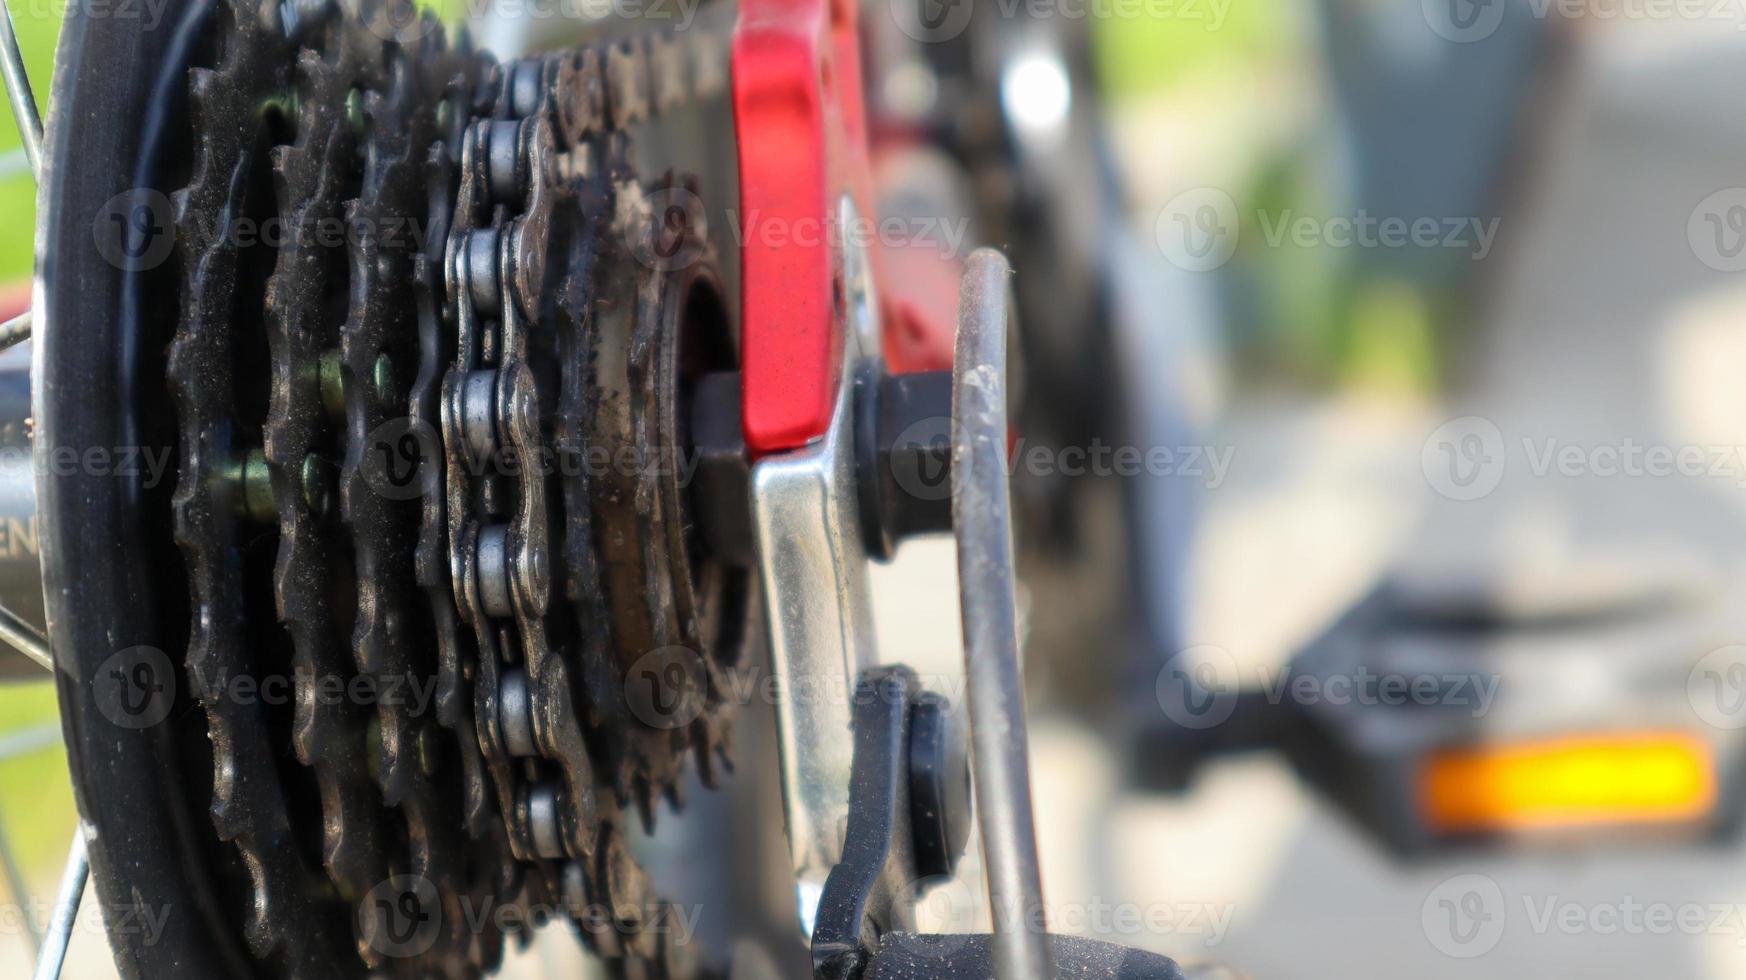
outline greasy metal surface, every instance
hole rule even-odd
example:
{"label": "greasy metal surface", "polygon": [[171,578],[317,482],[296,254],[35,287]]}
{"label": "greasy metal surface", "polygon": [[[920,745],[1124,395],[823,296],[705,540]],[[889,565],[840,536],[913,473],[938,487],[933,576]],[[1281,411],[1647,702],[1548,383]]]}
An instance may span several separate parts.
{"label": "greasy metal surface", "polygon": [[[384,427],[405,417],[409,407],[391,378],[413,372],[394,368],[394,358],[405,358],[416,327],[416,305],[407,301],[418,249],[396,222],[425,208],[424,166],[432,143],[440,137],[437,114],[444,84],[464,71],[462,59],[450,55],[442,31],[432,31],[390,47],[378,68],[377,85],[362,92],[360,112],[350,113],[361,127],[361,167],[356,198],[346,202],[349,305],[338,335],[344,407],[344,457],[339,466],[339,523],[350,531],[357,596],[356,614],[348,640],[356,675],[383,691],[436,674],[428,620],[415,613],[420,604],[413,563],[419,513],[413,501],[391,492],[392,482],[369,479],[381,456],[375,443]],[[418,961],[421,969],[440,975],[463,972],[463,963],[495,963],[502,943],[494,922],[481,929],[466,929],[462,899],[466,890],[465,832],[456,818],[457,773],[429,768],[427,742],[435,737],[434,709],[413,699],[384,695],[373,702],[381,801],[398,812],[407,849],[402,873],[426,883],[438,906],[441,935]],[[303,388],[312,408],[318,387],[307,382],[313,371],[304,373]],[[496,894],[497,899],[514,904],[515,894]]]}
{"label": "greasy metal surface", "polygon": [[173,195],[177,268],[182,272],[181,319],[168,353],[167,378],[180,426],[179,482],[172,502],[175,536],[187,564],[192,607],[186,665],[188,683],[206,713],[214,760],[212,820],[219,838],[235,845],[252,881],[253,897],[243,932],[256,957],[279,956],[293,976],[337,975],[355,957],[347,930],[293,930],[297,924],[330,920],[332,907],[314,885],[320,872],[308,866],[291,830],[292,804],[277,777],[275,742],[264,707],[229,695],[228,677],[260,678],[271,671],[260,642],[251,642],[246,599],[238,570],[245,531],[237,519],[239,487],[231,475],[250,450],[233,408],[247,379],[238,379],[235,369],[250,338],[234,328],[234,306],[251,273],[234,229],[246,206],[251,178],[259,172],[260,129],[270,117],[260,110],[288,90],[297,51],[278,19],[279,8],[241,6],[226,20],[216,67],[190,71],[189,103],[192,127],[202,135],[188,185]]}
{"label": "greasy metal surface", "polygon": [[[682,947],[648,878],[626,848],[628,811],[652,822],[659,797],[674,799],[688,757],[712,784],[727,753],[727,671],[740,665],[738,593],[691,547],[677,469],[638,477],[633,489],[564,486],[543,465],[559,433],[579,448],[676,452],[680,437],[679,350],[693,288],[713,274],[714,255],[677,270],[630,261],[648,192],[677,185],[638,172],[623,127],[720,93],[723,80],[680,56],[726,45],[727,15],[714,6],[684,39],[630,38],[500,68],[424,20],[396,27],[377,4],[225,2],[208,67],[191,72],[192,176],[175,198],[176,254],[155,276],[176,286],[166,381],[181,449],[170,510],[189,579],[187,690],[203,708],[211,750],[212,826],[235,850],[220,857],[248,944],[264,973],[317,977],[358,975],[366,965],[424,976],[472,976],[501,957],[500,915],[473,927],[466,910],[553,902],[566,881],[612,921],[587,923],[586,941],[633,976],[691,976],[703,966],[696,950]],[[683,644],[704,665],[677,694],[704,709],[677,729],[640,718],[624,703],[632,666],[663,644]],[[461,450],[443,382],[489,367],[488,458]],[[380,887],[405,878],[424,886],[390,896],[435,913],[441,932],[429,946],[406,951],[369,906]],[[611,537],[640,543],[636,574],[603,590],[594,585]],[[290,671],[296,688],[288,707],[232,695],[237,678],[260,684]],[[231,232],[264,214],[286,222],[282,248],[252,248]],[[507,746],[499,678],[507,671],[526,681]],[[481,593],[480,534],[503,545]],[[371,697],[320,697],[359,680],[371,681]],[[343,216],[343,241],[310,232]],[[610,352],[624,374],[610,380],[596,371]],[[612,395],[635,407],[627,417],[605,410]],[[394,466],[410,463],[417,483],[396,482]],[[614,329],[603,310],[631,311]],[[656,99],[643,97],[658,60]],[[584,355],[553,363],[558,347]]]}
{"label": "greasy metal surface", "polygon": [[1046,923],[1031,796],[1022,673],[1019,658],[1007,451],[1008,441],[1006,375],[1007,335],[1011,325],[1010,268],[1001,253],[982,248],[968,258],[963,279],[954,370],[953,517],[957,548],[973,758],[972,770],[995,933],[993,950],[996,975],[1006,980],[1047,980],[1055,974]]}
{"label": "greasy metal surface", "polygon": [[[348,679],[353,672],[336,614],[328,602],[329,585],[345,555],[342,535],[309,506],[300,484],[305,461],[332,437],[317,382],[322,352],[338,344],[329,312],[307,301],[344,279],[343,256],[314,246],[309,235],[321,221],[338,219],[347,182],[345,169],[355,150],[354,132],[339,106],[380,57],[335,24],[330,51],[303,50],[297,67],[298,109],[296,141],[272,150],[277,206],[293,233],[278,253],[274,272],[267,284],[264,313],[273,378],[263,436],[279,543],[274,572],[276,610],[292,640],[297,709],[292,742],[299,761],[313,770],[322,794],[323,865],[337,886],[362,895],[387,877],[391,857],[376,815],[382,807],[381,794],[366,765],[366,712],[346,699],[318,699],[319,685]],[[359,936],[358,950],[368,963],[380,961],[368,936]]]}

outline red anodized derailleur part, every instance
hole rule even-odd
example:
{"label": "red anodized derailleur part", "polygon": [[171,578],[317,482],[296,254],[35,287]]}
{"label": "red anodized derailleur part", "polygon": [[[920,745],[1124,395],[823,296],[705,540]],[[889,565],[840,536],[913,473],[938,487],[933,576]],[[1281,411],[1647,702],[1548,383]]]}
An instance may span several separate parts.
{"label": "red anodized derailleur part", "polygon": [[[837,395],[847,334],[842,257],[834,234],[839,200],[849,194],[862,221],[875,222],[857,6],[854,0],[742,0],[732,46],[733,98],[740,168],[740,203],[743,227],[782,227],[782,236],[747,235],[742,245],[742,419],[747,450],[753,459],[802,447],[826,433]],[[918,327],[880,308],[881,334],[896,371],[950,368],[951,322],[926,325],[924,343],[914,342]],[[866,236],[875,282],[886,265],[876,236]]]}

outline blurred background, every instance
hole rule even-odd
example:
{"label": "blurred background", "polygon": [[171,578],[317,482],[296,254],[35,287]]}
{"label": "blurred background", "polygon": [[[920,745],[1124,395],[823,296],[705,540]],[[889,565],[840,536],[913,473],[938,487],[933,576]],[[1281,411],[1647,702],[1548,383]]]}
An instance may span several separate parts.
{"label": "blurred background", "polygon": [[[1118,227],[1099,232],[1140,285],[1109,341],[1122,379],[1115,444],[1168,454],[1139,472],[1091,474],[1102,498],[1028,575],[1034,766],[1052,926],[1262,977],[1746,976],[1746,883],[1737,741],[1746,713],[1746,129],[1746,4],[1708,0],[1050,0],[1003,8],[1085,39],[1092,87],[1067,90],[1094,109],[1122,201]],[[26,913],[46,914],[74,817],[49,684],[0,685],[0,824],[7,842],[0,973],[25,976],[33,949]],[[895,659],[959,661],[950,547],[922,541],[878,575],[882,641]],[[34,192],[9,118],[0,123],[1,284],[28,279]],[[56,0],[10,4],[41,100],[62,8]],[[985,914],[967,889],[945,889],[926,906],[935,926],[966,928]],[[112,976],[96,923],[81,922],[67,976]],[[539,943],[513,975],[574,975],[569,943]],[[1047,510],[1049,481],[1020,462],[1020,497]],[[1123,560],[1074,587],[1075,562],[1094,563],[1113,540]],[[1060,97],[1047,85],[1001,92],[1023,106]]]}

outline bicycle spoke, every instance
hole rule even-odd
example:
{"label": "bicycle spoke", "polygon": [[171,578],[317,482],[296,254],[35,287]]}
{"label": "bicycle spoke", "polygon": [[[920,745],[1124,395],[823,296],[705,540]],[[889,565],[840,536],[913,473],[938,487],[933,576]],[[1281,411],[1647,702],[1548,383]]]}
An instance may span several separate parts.
{"label": "bicycle spoke", "polygon": [[23,148],[33,175],[40,170],[40,147],[42,136],[42,125],[20,49],[9,7],[0,1],[0,74],[4,80],[23,144]]}
{"label": "bicycle spoke", "polygon": [[89,874],[89,866],[85,841],[82,831],[76,829],[55,905],[34,974],[34,980],[56,980],[60,977],[72,930]]}
{"label": "bicycle spoke", "polygon": [[53,670],[53,656],[48,644],[30,627],[9,610],[0,606],[0,640],[10,645],[46,669]]}
{"label": "bicycle spoke", "polygon": [[4,351],[32,337],[32,311],[27,311],[0,324],[0,351]]}

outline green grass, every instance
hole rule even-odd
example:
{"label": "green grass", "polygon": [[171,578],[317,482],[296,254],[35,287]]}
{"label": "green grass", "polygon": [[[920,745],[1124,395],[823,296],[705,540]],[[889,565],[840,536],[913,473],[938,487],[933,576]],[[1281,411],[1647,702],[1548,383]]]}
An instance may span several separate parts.
{"label": "green grass", "polygon": [[[33,230],[35,224],[35,184],[27,174],[19,174],[0,181],[0,260],[0,285],[29,278],[32,270]],[[56,43],[59,35],[65,0],[13,0],[10,4],[21,49],[31,79],[39,110],[45,112]],[[21,145],[14,117],[8,101],[0,110],[0,152],[13,151]]]}
{"label": "green grass", "polygon": [[[23,870],[30,890],[40,897],[52,896],[76,817],[64,750],[57,744],[0,762],[0,824]],[[40,682],[0,685],[0,732],[12,733],[54,724],[58,715],[54,686],[45,679]],[[12,896],[0,896],[0,901],[11,901]]]}
{"label": "green grass", "polygon": [[[1131,8],[1136,11],[1165,11],[1151,15],[1094,17],[1093,36],[1102,84],[1111,98],[1120,100],[1152,96],[1188,79],[1282,56],[1302,33],[1303,5],[1275,0],[1258,3],[1245,0],[1178,0],[1173,4],[1137,4]],[[1130,9],[1122,4],[1111,4],[1107,9],[1115,12]]]}

